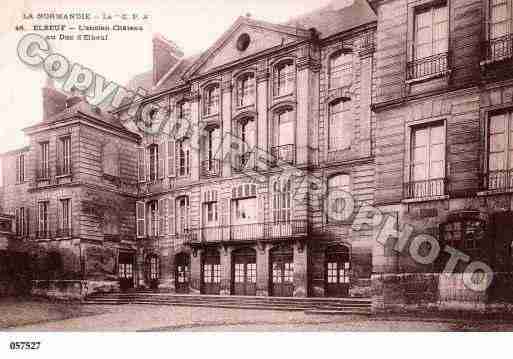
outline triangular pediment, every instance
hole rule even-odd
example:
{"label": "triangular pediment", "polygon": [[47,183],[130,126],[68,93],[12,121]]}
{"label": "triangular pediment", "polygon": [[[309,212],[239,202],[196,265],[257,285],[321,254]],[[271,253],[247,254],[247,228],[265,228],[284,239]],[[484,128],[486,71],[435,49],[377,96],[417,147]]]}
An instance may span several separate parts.
{"label": "triangular pediment", "polygon": [[[232,63],[278,46],[283,46],[298,41],[303,40],[310,37],[310,33],[306,30],[289,26],[279,25],[258,21],[243,17],[241,17],[232,26],[213,46],[202,55],[188,71],[187,76],[192,76],[204,74],[221,66]],[[249,35],[249,41],[246,48],[242,49],[238,44],[243,34]]]}

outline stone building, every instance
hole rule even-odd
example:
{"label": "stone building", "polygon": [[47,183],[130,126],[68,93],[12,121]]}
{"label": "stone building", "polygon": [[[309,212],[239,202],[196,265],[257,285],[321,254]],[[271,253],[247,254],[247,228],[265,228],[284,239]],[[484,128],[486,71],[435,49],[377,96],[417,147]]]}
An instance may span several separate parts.
{"label": "stone building", "polygon": [[[370,111],[376,18],[368,3],[358,0],[351,4],[338,2],[278,25],[241,16],[209,49],[196,56],[186,58],[177,46],[158,35],[153,40],[154,69],[135,78],[129,86],[146,88],[150,93],[137,103],[137,112],[131,103],[110,111],[89,105],[79,94],[68,98],[48,85],[44,90],[44,121],[25,130],[30,146],[2,155],[4,176],[2,210],[16,217],[16,242],[33,243],[30,252],[38,266],[34,280],[36,291],[64,288],[71,293],[146,287],[173,292],[277,296],[368,296],[370,288],[372,243],[370,231],[352,232],[350,222],[328,216],[327,189],[352,192],[358,203],[374,203],[373,118]],[[172,119],[158,133],[150,134],[146,125],[153,123],[162,111]]]}
{"label": "stone building", "polygon": [[[377,14],[377,35],[372,109],[376,124],[375,168],[376,178],[375,203],[381,210],[395,216],[397,228],[413,227],[415,231],[433,235],[440,245],[442,256],[432,263],[419,264],[413,261],[407,250],[401,253],[379,246],[375,247],[373,267],[373,285],[379,298],[375,304],[384,308],[420,306],[491,308],[500,302],[510,301],[513,220],[511,198],[511,143],[513,96],[513,52],[511,3],[507,1],[489,1],[473,2],[465,0],[432,1],[428,0],[370,1]],[[471,261],[482,261],[492,269],[494,278],[487,291],[473,291],[464,285],[464,272]],[[449,258],[445,245],[466,254],[459,258],[454,273],[444,273]]]}
{"label": "stone building", "polygon": [[[153,70],[135,77],[129,86],[150,91],[141,99],[109,111],[91,106],[79,94],[68,98],[48,85],[43,91],[45,114],[41,124],[25,129],[31,146],[3,155],[2,211],[15,218],[15,237],[10,243],[24,244],[36,264],[34,289],[44,291],[59,286],[73,293],[136,288],[149,288],[178,293],[275,296],[372,296],[375,309],[446,307],[490,308],[510,300],[512,214],[510,136],[513,131],[512,13],[509,1],[471,2],[464,0],[356,0],[350,4],[339,1],[280,25],[241,16],[208,50],[188,58],[175,44],[158,35],[153,40]],[[470,291],[463,272],[477,260],[492,268],[494,279],[486,291]],[[412,240],[420,233],[433,237],[442,254],[427,263],[432,248],[419,248],[420,258],[411,255]],[[454,270],[443,274],[451,257],[445,246],[462,253]],[[391,217],[393,222],[384,244],[376,240]],[[386,220],[368,225],[377,210]]]}

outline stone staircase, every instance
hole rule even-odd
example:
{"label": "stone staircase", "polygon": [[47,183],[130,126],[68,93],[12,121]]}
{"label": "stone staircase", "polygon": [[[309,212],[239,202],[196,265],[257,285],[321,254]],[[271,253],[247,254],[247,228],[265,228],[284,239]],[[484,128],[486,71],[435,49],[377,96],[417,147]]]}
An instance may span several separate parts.
{"label": "stone staircase", "polygon": [[84,304],[110,305],[133,304],[167,305],[176,306],[203,307],[245,309],[273,310],[290,311],[303,311],[308,314],[346,314],[371,315],[371,300],[368,298],[306,298],[284,297],[238,296],[229,296],[186,294],[176,294],[145,291],[137,291],[139,292],[115,293],[99,293],[88,296],[85,300]]}

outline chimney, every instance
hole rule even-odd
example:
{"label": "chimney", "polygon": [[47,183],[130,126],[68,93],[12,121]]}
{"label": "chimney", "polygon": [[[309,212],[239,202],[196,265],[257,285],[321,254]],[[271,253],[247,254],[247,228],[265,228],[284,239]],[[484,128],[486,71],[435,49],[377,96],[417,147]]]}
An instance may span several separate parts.
{"label": "chimney", "polygon": [[47,78],[45,85],[42,89],[43,103],[43,121],[47,121],[48,118],[54,115],[63,111],[66,107],[66,100],[67,96],[61,92],[57,90],[54,86],[53,80],[51,78]]}
{"label": "chimney", "polygon": [[183,58],[184,54],[180,48],[174,43],[166,39],[160,34],[156,34],[153,38],[153,85],[156,85],[162,78],[172,68]]}

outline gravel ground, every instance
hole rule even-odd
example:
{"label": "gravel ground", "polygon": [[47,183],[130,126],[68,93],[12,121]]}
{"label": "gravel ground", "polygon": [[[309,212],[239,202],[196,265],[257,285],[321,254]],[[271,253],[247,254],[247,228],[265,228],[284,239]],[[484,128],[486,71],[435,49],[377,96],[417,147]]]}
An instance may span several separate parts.
{"label": "gravel ground", "polygon": [[[394,316],[385,317],[348,315],[308,315],[301,312],[288,312],[261,310],[160,306],[156,305],[135,305],[105,306],[53,303],[30,303],[30,307],[25,303],[13,305],[0,302],[0,314],[25,307],[25,314],[22,321],[7,330],[20,331],[513,331],[513,321],[482,320],[458,320],[443,318],[410,318]],[[47,313],[64,313],[60,316],[55,314],[45,319],[45,307],[56,306]],[[39,316],[35,324],[27,324],[27,319],[35,313]],[[15,318],[11,318],[10,325]]]}

